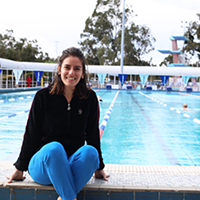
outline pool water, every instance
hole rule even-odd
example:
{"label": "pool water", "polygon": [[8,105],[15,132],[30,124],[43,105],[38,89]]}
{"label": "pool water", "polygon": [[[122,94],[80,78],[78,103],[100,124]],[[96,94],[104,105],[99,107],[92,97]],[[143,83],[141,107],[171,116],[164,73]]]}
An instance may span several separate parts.
{"label": "pool water", "polygon": [[[1,152],[0,156],[0,160],[6,159],[10,159],[13,152],[18,152],[21,146],[25,127],[26,125],[26,121],[28,116],[28,112],[26,113],[20,114],[9,118],[0,120],[0,152]],[[0,94],[0,100],[2,100],[5,102],[0,102],[0,119],[3,117],[12,115],[13,114],[30,109],[34,94],[36,93],[33,91],[31,92],[22,92],[14,93]],[[17,155],[13,155],[13,159],[15,159]],[[22,99],[17,99],[19,98],[24,98]]]}
{"label": "pool water", "polygon": [[[200,149],[200,143],[199,124],[195,123],[187,118],[151,100],[138,92],[132,92],[120,91],[120,92],[114,104],[113,109],[102,137],[102,150],[105,163],[143,165],[187,165],[191,166],[200,165],[200,157],[198,153]],[[199,102],[199,98],[183,95],[177,93],[155,92],[142,92],[149,96],[161,101],[183,112],[182,109],[182,104],[187,103],[192,112],[186,112],[191,116],[200,119],[200,114],[199,110],[200,106]],[[113,91],[111,92],[101,91],[96,93],[101,96],[104,101],[100,103],[101,121],[102,119],[106,108],[117,91]]]}
{"label": "pool water", "polygon": [[[169,93],[164,91],[154,91],[150,92],[144,91],[132,91],[120,90],[115,101],[108,121],[103,133],[101,144],[104,162],[110,164],[154,165],[173,165],[196,166],[200,166],[200,157],[198,153],[200,150],[200,141],[199,124],[191,120],[191,118],[200,119],[200,98],[187,95],[183,95],[176,92]],[[0,120],[0,152],[1,150],[0,160],[7,159],[15,160],[20,149],[26,123],[28,113],[24,113],[9,118]],[[36,92],[24,92],[22,93],[0,94],[0,100],[3,99],[15,98],[15,101],[7,101],[0,104],[0,118],[7,115],[11,115],[25,110],[30,109],[32,98],[17,100],[16,98],[29,96],[33,96]],[[101,96],[103,102],[100,102],[100,125],[103,120],[106,113],[118,90],[96,90],[97,95]],[[172,107],[183,112],[191,116],[188,118],[168,108]],[[187,103],[191,111],[189,112],[182,111],[182,103]],[[170,107],[165,107],[156,101],[165,103]],[[196,96],[200,96],[200,94],[195,93]],[[150,99],[155,98],[157,101]]]}

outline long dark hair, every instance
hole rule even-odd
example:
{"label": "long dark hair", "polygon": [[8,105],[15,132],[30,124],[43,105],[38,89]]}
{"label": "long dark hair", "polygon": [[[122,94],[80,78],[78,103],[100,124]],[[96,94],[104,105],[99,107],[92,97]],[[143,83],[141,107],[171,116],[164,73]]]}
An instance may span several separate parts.
{"label": "long dark hair", "polygon": [[[79,58],[82,63],[83,69],[84,78],[81,78],[79,82],[76,86],[74,92],[74,94],[78,95],[80,99],[81,98],[87,98],[89,93],[88,93],[90,89],[88,88],[87,87],[86,80],[87,82],[86,66],[87,62],[83,54],[80,49],[73,47],[71,47],[63,51],[61,57],[60,56],[59,61],[58,66],[59,64],[60,68],[64,60],[65,59],[70,56],[77,57]],[[61,79],[61,77],[57,72],[54,79],[50,93],[54,94],[58,94],[59,95],[63,94],[64,90],[64,85]]]}

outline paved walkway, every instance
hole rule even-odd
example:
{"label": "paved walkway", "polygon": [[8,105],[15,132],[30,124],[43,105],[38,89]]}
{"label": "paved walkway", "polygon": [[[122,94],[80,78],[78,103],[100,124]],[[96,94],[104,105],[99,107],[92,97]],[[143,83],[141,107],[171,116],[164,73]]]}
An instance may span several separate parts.
{"label": "paved walkway", "polygon": [[[151,166],[121,165],[107,164],[105,168],[106,173],[111,175],[108,181],[104,181],[99,179],[91,178],[90,180],[84,188],[87,189],[94,189],[125,191],[151,191],[182,192],[194,192],[192,193],[200,192],[200,167],[178,166]],[[25,181],[19,181],[7,184],[6,176],[11,174],[14,169],[13,165],[13,161],[0,161],[0,187],[17,187],[48,189],[55,189],[50,186],[43,186],[36,183],[32,180],[28,173],[25,173],[26,177]]]}

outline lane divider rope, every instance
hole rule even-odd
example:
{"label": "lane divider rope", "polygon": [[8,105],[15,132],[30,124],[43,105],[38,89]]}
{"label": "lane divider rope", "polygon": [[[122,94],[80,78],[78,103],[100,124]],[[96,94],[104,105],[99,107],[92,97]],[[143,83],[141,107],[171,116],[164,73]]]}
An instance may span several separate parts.
{"label": "lane divider rope", "polygon": [[25,97],[13,98],[2,100],[0,100],[0,103],[11,102],[12,101],[26,99],[32,98],[35,96],[27,96]]}
{"label": "lane divider rope", "polygon": [[196,97],[200,98],[200,96],[196,95],[194,95],[182,93],[179,92],[178,94],[183,95],[189,96]]}
{"label": "lane divider rope", "polygon": [[167,108],[183,116],[184,117],[188,118],[189,119],[198,124],[200,124],[200,120],[189,115],[188,114],[174,108],[167,105],[167,104],[160,101],[141,92],[138,92],[141,94],[160,104],[161,105],[162,105]]}
{"label": "lane divider rope", "polygon": [[113,107],[116,99],[119,93],[119,91],[118,91],[115,96],[111,104],[110,105],[108,110],[105,116],[104,117],[104,118],[99,128],[100,132],[100,140],[102,136],[105,128],[107,124],[109,118]]}
{"label": "lane divider rope", "polygon": [[[104,117],[104,118],[101,124],[99,130],[100,128],[100,138],[102,137],[104,130],[107,124],[107,122],[109,118],[113,107],[116,99],[119,93],[119,91],[118,91],[115,96],[111,104],[110,105],[110,106],[105,116]],[[21,114],[29,112],[29,110],[24,110],[26,111],[23,111],[9,115],[8,116],[0,117],[0,121],[4,119],[10,118]],[[12,101],[11,99],[10,101]]]}
{"label": "lane divider rope", "polygon": [[29,110],[24,110],[26,111],[21,111],[7,116],[1,117],[0,116],[0,121],[4,119],[10,118],[15,116],[29,112]]}

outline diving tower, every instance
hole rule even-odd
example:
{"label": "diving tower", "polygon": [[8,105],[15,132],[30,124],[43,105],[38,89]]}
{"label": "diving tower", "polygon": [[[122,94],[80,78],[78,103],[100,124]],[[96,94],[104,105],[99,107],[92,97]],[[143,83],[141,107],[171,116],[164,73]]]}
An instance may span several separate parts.
{"label": "diving tower", "polygon": [[187,37],[183,36],[173,36],[171,37],[170,38],[171,42],[172,40],[172,50],[158,50],[160,53],[165,54],[172,54],[173,58],[173,63],[166,66],[169,67],[188,67],[190,66],[183,64],[185,63],[179,63],[179,59],[178,59],[180,54],[182,54],[182,51],[179,50],[178,47],[177,41],[181,41],[179,40],[185,41],[189,41],[189,39]]}

